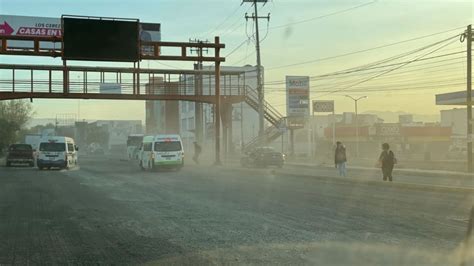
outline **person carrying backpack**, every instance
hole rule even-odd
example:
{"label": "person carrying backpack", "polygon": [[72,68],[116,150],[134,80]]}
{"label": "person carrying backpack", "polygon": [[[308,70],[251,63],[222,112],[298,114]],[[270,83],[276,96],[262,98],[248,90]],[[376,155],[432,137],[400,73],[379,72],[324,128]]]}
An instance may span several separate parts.
{"label": "person carrying backpack", "polygon": [[335,166],[339,171],[339,175],[345,177],[346,177],[347,173],[346,168],[347,157],[346,156],[346,149],[344,145],[340,142],[339,141],[335,144],[337,145],[335,151]]}
{"label": "person carrying backpack", "polygon": [[383,181],[388,181],[392,182],[393,178],[392,173],[394,166],[397,162],[397,161],[394,154],[390,149],[390,147],[388,143],[383,143],[382,146],[382,151],[379,157],[379,164],[382,170],[383,177]]}

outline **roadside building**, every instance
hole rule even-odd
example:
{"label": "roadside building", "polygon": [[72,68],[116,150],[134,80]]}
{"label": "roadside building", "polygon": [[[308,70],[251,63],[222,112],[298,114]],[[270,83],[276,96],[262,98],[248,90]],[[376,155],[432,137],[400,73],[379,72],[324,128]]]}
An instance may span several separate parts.
{"label": "roadside building", "polygon": [[[245,102],[241,102],[222,107],[221,118],[222,116],[221,130],[228,130],[228,140],[222,139],[223,149],[231,152],[240,149],[242,145],[257,137],[258,133],[258,112]],[[256,67],[248,65],[241,67],[232,67],[222,66],[221,70],[223,74],[220,81],[221,87],[221,95],[236,95],[243,94],[245,90],[251,90],[256,91],[257,86]],[[180,110],[179,114],[181,127],[180,132],[184,142],[190,145],[194,141],[198,140],[196,130],[199,122],[196,118],[196,109],[197,103],[181,101],[180,104]],[[202,104],[202,124],[203,133],[202,143],[213,146],[214,135],[214,105]],[[215,84],[214,77],[203,75],[202,80],[203,94],[214,94]],[[187,82],[187,87],[194,88],[194,76],[189,76]],[[215,67],[204,67],[203,70],[213,71]],[[228,123],[225,122],[224,116],[227,116]]]}

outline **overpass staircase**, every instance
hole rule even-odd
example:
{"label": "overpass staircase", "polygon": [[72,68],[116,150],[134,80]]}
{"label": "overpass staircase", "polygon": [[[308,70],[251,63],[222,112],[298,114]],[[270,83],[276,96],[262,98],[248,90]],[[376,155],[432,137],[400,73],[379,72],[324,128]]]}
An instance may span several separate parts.
{"label": "overpass staircase", "polygon": [[[285,124],[286,120],[280,112],[266,101],[265,100],[263,108],[264,112],[264,117],[271,125],[264,130],[263,137],[258,136],[248,142],[244,144],[243,151],[247,151],[257,146],[266,145],[270,143],[282,135],[284,133],[281,129]],[[259,108],[259,104],[258,95],[257,91],[247,85],[245,88],[245,102],[251,107],[258,112]]]}

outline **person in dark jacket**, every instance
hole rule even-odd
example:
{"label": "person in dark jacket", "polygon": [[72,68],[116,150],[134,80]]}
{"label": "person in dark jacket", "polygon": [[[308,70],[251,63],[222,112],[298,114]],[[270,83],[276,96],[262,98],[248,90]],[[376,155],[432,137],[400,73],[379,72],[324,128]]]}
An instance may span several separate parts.
{"label": "person in dark jacket", "polygon": [[347,159],[346,154],[346,149],[344,145],[340,142],[339,141],[335,144],[337,145],[335,151],[335,166],[339,171],[339,175],[344,177],[347,175],[346,166]]}
{"label": "person in dark jacket", "polygon": [[197,164],[199,164],[199,157],[202,151],[202,149],[200,145],[195,141],[194,144],[194,152],[193,161]]}
{"label": "person in dark jacket", "polygon": [[383,177],[383,181],[388,181],[392,182],[393,176],[392,178],[392,173],[394,166],[396,163],[396,159],[394,153],[390,149],[390,147],[388,143],[383,143],[382,146],[382,151],[379,157],[379,165],[381,166]]}

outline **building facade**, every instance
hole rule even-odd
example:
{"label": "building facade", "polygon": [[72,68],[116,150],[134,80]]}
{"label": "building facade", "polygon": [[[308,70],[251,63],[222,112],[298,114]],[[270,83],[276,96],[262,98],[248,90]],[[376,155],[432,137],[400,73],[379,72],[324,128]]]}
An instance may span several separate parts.
{"label": "building facade", "polygon": [[[214,105],[200,103],[202,104],[202,122],[197,119],[198,114],[196,112],[200,109],[196,107],[199,103],[180,101],[179,108],[180,134],[186,147],[191,147],[194,141],[202,142],[203,147],[213,147],[215,135],[214,128]],[[230,109],[223,105],[223,109],[230,110],[231,114],[227,114],[232,118],[230,124],[221,123],[221,130],[228,130],[228,134],[227,145],[224,145],[225,139],[222,140],[223,148],[230,152],[241,149],[243,144],[258,136],[258,114],[254,109],[244,102],[233,104]],[[221,88],[221,95],[231,95],[242,94],[244,89],[256,90],[257,84],[256,67],[247,65],[242,67],[221,67],[221,71],[228,73],[233,72],[237,74],[222,75],[220,80]],[[213,95],[215,88],[215,81],[213,76],[207,76],[205,74],[202,78],[202,93],[205,95]],[[194,76],[188,76],[186,82],[186,88],[194,88],[195,83]],[[199,139],[197,130],[202,129],[202,140]],[[214,67],[204,67],[204,70],[213,71]],[[202,123],[200,128],[197,123]],[[220,116],[224,116],[223,111]]]}

